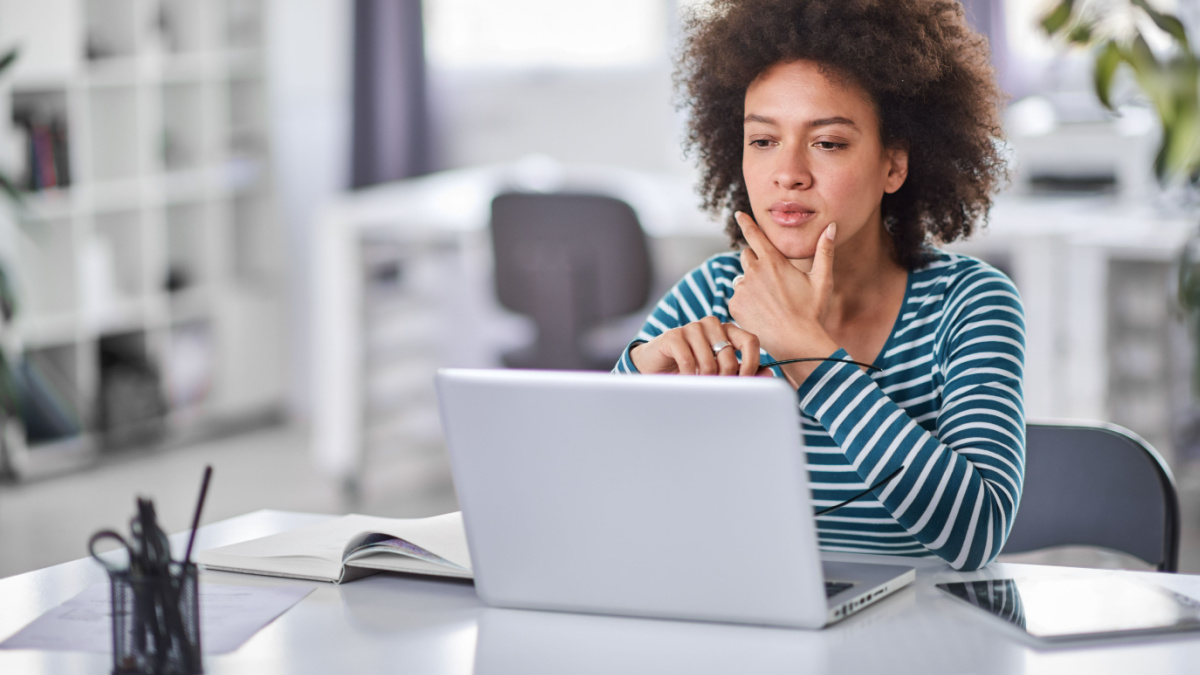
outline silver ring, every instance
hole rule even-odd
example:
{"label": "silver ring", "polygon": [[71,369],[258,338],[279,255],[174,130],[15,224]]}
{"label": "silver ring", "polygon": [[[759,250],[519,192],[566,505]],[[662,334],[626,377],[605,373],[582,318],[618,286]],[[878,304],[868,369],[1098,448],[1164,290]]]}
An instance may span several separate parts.
{"label": "silver ring", "polygon": [[727,341],[721,341],[711,345],[714,355],[719,354],[723,349],[731,347],[733,345]]}
{"label": "silver ring", "polygon": [[744,275],[739,274],[732,279],[731,284],[732,287],[736,288],[738,284],[744,280]]}

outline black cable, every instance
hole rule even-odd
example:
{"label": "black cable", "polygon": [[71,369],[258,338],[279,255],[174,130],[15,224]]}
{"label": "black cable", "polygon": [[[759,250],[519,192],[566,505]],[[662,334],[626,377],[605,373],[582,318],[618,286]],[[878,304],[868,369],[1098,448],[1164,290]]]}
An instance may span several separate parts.
{"label": "black cable", "polygon": [[819,516],[842,507],[865,496],[888,482],[894,478],[906,468],[903,464],[890,474],[870,487],[866,490],[840,503],[815,512],[814,515]]}

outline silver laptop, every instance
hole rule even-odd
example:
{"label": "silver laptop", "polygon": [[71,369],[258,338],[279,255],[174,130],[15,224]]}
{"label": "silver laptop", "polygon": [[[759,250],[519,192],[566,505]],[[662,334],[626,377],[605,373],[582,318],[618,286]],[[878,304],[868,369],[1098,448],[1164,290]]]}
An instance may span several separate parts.
{"label": "silver laptop", "polygon": [[596,373],[444,369],[437,374],[437,390],[457,495],[462,508],[479,598],[490,606],[817,628],[842,619],[913,581],[914,569],[908,566],[824,562],[820,558],[800,436],[796,396],[782,381],[764,378],[624,376]]}

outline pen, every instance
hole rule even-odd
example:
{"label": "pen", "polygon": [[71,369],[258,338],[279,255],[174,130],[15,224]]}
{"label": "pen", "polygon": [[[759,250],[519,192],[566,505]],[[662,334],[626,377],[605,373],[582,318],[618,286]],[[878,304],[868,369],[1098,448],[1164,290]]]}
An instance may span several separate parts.
{"label": "pen", "polygon": [[188,543],[183,563],[185,565],[189,562],[196,534],[209,485],[210,480],[212,473],[212,465],[207,465],[203,476],[202,483],[197,505],[195,511]]}

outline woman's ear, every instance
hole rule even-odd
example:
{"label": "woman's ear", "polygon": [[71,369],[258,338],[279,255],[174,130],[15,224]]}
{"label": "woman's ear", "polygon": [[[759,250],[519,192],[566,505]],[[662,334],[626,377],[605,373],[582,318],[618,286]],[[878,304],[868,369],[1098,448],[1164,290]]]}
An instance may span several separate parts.
{"label": "woman's ear", "polygon": [[908,150],[904,147],[898,146],[886,150],[888,172],[885,181],[885,193],[890,194],[894,193],[901,188],[907,178],[908,168]]}

